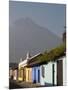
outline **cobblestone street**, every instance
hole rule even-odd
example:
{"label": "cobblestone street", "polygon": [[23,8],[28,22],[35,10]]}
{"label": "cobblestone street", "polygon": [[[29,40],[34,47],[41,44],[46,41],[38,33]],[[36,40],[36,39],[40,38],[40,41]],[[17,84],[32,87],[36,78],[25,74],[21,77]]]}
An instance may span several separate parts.
{"label": "cobblestone street", "polygon": [[23,88],[29,88],[40,87],[40,84],[34,84],[26,82],[22,82],[11,80],[9,82],[9,87],[10,89]]}

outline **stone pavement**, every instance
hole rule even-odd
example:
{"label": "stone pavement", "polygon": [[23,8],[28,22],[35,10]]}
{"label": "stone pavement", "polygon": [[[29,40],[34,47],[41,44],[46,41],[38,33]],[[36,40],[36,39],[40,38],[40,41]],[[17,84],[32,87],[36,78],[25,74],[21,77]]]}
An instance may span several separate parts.
{"label": "stone pavement", "polygon": [[15,82],[17,81],[11,80],[9,80],[9,89],[14,89],[23,88],[19,85],[17,85],[19,84]]}
{"label": "stone pavement", "polygon": [[52,87],[54,85],[52,85],[48,83],[47,83],[43,86],[38,83],[33,83],[27,82],[17,81],[13,80],[9,80],[9,87],[10,89],[23,88],[31,88],[44,87]]}
{"label": "stone pavement", "polygon": [[31,88],[36,87],[40,87],[41,86],[38,82],[37,84],[28,82],[22,82],[16,81],[18,84],[19,85],[22,87],[24,86],[26,88]]}

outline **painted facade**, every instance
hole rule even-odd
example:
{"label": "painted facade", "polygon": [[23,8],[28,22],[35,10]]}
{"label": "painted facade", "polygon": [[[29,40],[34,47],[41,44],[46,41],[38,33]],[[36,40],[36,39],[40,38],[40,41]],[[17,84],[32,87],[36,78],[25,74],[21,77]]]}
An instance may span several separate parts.
{"label": "painted facade", "polygon": [[[50,62],[47,64],[41,65],[40,68],[40,84],[43,85],[47,85],[52,86],[53,84],[56,85],[57,84],[56,79],[57,75],[56,77],[56,63],[54,62]],[[54,68],[53,70],[53,66],[54,64]],[[54,73],[53,71],[54,69]],[[53,74],[54,74],[54,75],[53,76]],[[53,82],[53,80],[54,80],[54,81]]]}
{"label": "painted facade", "polygon": [[19,68],[21,69],[18,69],[18,80],[20,81],[24,81],[23,77],[24,79],[24,75],[23,68]]}
{"label": "painted facade", "polygon": [[32,82],[35,83],[40,83],[40,67],[38,66],[36,67],[32,67]]}
{"label": "painted facade", "polygon": [[23,62],[21,58],[20,62],[21,61],[19,64],[19,75],[18,80],[21,81],[32,82],[32,68],[28,68],[27,65],[29,58],[30,60],[30,55],[31,54],[27,53],[26,58]]}
{"label": "painted facade", "polygon": [[41,65],[40,68],[40,84],[43,85],[49,86],[58,85],[59,86],[66,85],[66,57],[65,56],[61,58],[54,62],[48,62],[48,64]]}
{"label": "painted facade", "polygon": [[34,57],[35,59],[34,55],[33,57],[25,59],[25,60],[20,63],[19,64],[19,71],[18,80],[21,81],[30,82],[35,83],[39,83],[40,85],[51,86],[59,86],[66,85],[66,56],[61,56],[63,57],[56,59],[58,60],[52,61],[50,61],[45,64],[46,63],[42,64],[41,64],[37,66],[38,65],[29,66],[28,68],[27,64],[28,66],[28,60],[32,61],[33,63],[32,59],[33,60]]}
{"label": "painted facade", "polygon": [[[23,62],[21,58],[20,61],[22,62],[19,63],[18,70],[19,70],[18,77],[19,82],[20,81],[33,82],[34,82],[35,77],[36,77],[36,81],[37,83],[41,81],[39,81],[40,79],[40,68],[38,67],[32,68],[34,67],[27,67],[29,59],[30,60],[31,60],[40,54],[40,53],[31,57],[30,56],[29,52],[28,54],[27,52],[26,58]],[[36,70],[36,76],[34,75],[35,73],[35,68]],[[38,81],[38,77],[39,75],[39,79]],[[38,75],[38,73],[39,73],[39,74]]]}
{"label": "painted facade", "polygon": [[26,66],[29,59],[29,55],[30,57],[29,53],[27,53],[26,58],[26,59],[22,61],[22,59],[21,57],[20,62],[18,66],[19,73],[18,74],[18,80],[21,81],[26,81],[26,77],[27,79],[26,74],[27,71]]}
{"label": "painted facade", "polygon": [[32,82],[32,68],[27,68],[26,66],[26,72],[25,70],[26,74],[26,82]]}
{"label": "painted facade", "polygon": [[13,80],[17,80],[18,78],[18,69],[14,69],[13,72]]}
{"label": "painted facade", "polygon": [[18,78],[18,69],[17,68],[13,68],[9,70],[9,77],[10,79],[17,80]]}

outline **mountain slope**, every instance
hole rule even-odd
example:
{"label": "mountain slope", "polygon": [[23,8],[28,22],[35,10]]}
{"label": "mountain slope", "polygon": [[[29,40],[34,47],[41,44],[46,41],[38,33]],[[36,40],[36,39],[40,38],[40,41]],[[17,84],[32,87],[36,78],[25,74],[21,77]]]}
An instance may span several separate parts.
{"label": "mountain slope", "polygon": [[[34,21],[29,18],[25,18],[25,19],[22,18],[18,20],[14,22],[14,23],[13,27],[10,27],[9,39],[10,53],[10,60],[11,62],[12,58],[15,60],[19,61],[19,59],[22,55],[23,58],[27,52],[28,51],[32,53],[33,54],[37,54],[39,52],[43,51],[47,49],[48,50],[55,47],[61,43],[62,43],[62,42],[61,38],[58,37],[46,28],[44,28],[35,23]],[[15,57],[17,58],[14,58]]]}

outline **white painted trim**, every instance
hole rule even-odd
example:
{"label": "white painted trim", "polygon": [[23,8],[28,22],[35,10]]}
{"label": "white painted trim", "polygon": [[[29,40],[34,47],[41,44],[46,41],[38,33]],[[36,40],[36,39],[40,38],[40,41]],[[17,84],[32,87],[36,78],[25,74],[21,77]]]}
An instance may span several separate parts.
{"label": "white painted trim", "polygon": [[63,85],[66,86],[67,82],[67,68],[66,57],[64,57],[63,60]]}
{"label": "white painted trim", "polygon": [[36,57],[42,53],[39,53],[33,56],[34,57],[29,58],[30,60]]}

